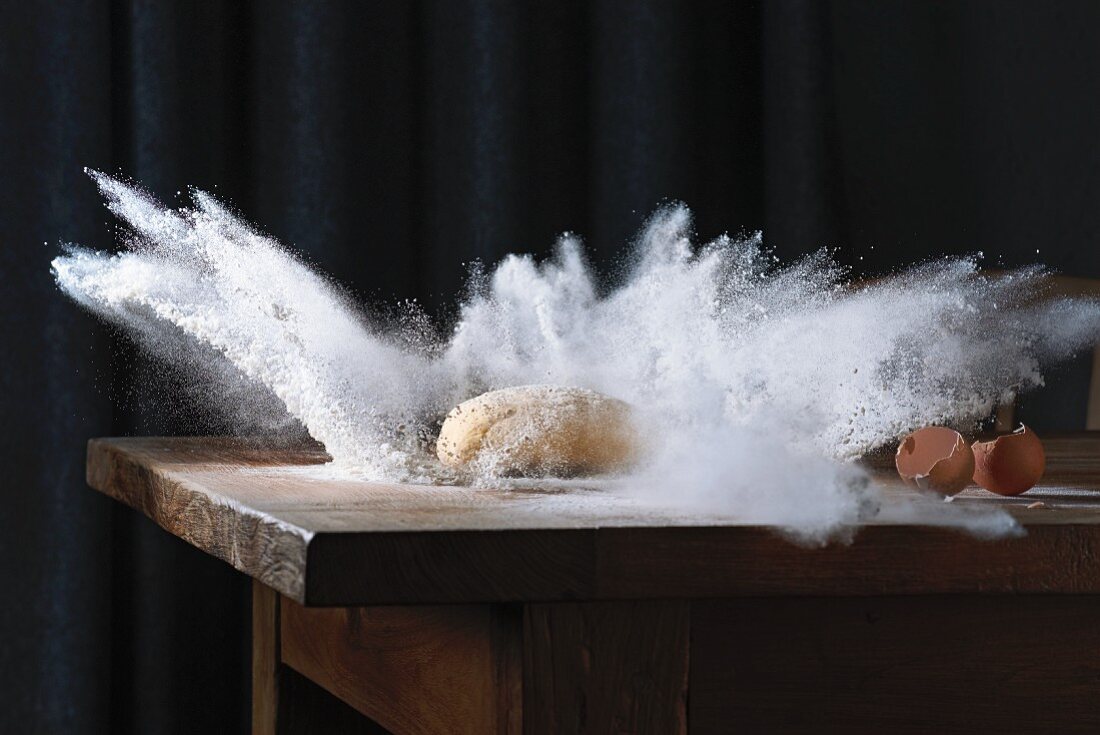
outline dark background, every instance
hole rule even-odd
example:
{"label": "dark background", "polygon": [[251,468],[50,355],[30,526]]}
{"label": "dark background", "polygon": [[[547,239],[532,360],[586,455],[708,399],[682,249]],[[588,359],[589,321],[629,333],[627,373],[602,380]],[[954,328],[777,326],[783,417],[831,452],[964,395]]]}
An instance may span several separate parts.
{"label": "dark background", "polygon": [[[563,229],[584,234],[599,263],[613,264],[646,214],[665,198],[683,199],[695,209],[700,236],[759,229],[784,258],[830,244],[863,274],[942,254],[984,251],[991,266],[1042,261],[1073,275],[1100,276],[1100,2],[610,2],[121,2],[0,2],[0,399],[5,467],[0,510],[0,732],[245,732],[248,724],[248,580],[88,490],[83,483],[83,443],[92,435],[216,430],[184,408],[167,413],[160,400],[172,381],[56,292],[47,269],[62,240],[110,249],[112,228],[83,166],[124,172],[171,202],[189,184],[212,190],[370,301],[417,297],[436,308],[449,303],[465,277],[464,263],[514,250],[545,252]],[[1042,429],[1083,427],[1085,364],[1057,371],[1038,411],[1034,399],[1024,414]]]}

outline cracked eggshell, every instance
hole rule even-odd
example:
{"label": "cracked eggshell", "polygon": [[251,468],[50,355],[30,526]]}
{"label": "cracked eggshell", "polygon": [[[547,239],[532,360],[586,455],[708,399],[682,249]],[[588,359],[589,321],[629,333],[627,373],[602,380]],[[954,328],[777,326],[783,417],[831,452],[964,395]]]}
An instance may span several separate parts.
{"label": "cracked eggshell", "polygon": [[975,457],[971,447],[957,431],[944,427],[925,427],[906,436],[899,445],[895,460],[898,473],[907,484],[926,490],[931,490],[944,495],[954,495],[963,489],[971,480],[974,474]]}
{"label": "cracked eggshell", "polygon": [[975,457],[974,482],[989,491],[1006,496],[1020,495],[1035,485],[1041,478],[1045,470],[1045,454],[1041,440],[1023,424],[1016,431],[987,442],[974,442],[973,449]]}

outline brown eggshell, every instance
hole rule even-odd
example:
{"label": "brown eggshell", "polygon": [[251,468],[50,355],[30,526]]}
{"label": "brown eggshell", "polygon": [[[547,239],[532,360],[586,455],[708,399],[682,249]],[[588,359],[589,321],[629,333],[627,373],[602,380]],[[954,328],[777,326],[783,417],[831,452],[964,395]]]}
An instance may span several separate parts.
{"label": "brown eggshell", "polygon": [[987,442],[974,442],[973,449],[975,459],[974,482],[989,491],[1006,496],[1020,495],[1035,485],[1041,478],[1045,469],[1045,454],[1040,438],[1022,424],[1016,431]]}
{"label": "brown eggshell", "polygon": [[895,460],[898,473],[906,483],[922,489],[934,491],[944,495],[953,495],[962,490],[972,479],[974,472],[974,453],[963,437],[957,431],[944,427],[926,427],[912,433],[904,438],[898,448]]}

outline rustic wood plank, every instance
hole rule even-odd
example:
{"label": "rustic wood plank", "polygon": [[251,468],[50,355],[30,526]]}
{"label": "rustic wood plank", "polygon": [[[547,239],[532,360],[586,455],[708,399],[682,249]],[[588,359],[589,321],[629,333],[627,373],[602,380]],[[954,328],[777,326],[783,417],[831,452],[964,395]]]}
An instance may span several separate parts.
{"label": "rustic wood plank", "polygon": [[252,686],[252,732],[256,735],[289,735],[325,732],[370,735],[389,735],[386,730],[281,663],[280,594],[258,581],[253,581]]}
{"label": "rustic wood plank", "polygon": [[1038,596],[1024,597],[928,596],[875,598],[761,598],[693,604],[692,617],[690,722],[693,735],[735,732],[844,732],[936,733],[1008,732],[1018,733],[1095,732],[1100,728],[1100,627],[1096,623],[1100,597]]}
{"label": "rustic wood plank", "polygon": [[493,606],[350,608],[306,608],[284,598],[282,602],[282,660],[380,725],[398,735],[520,733],[522,721],[520,655],[521,625],[518,612]]}
{"label": "rustic wood plank", "polygon": [[[924,499],[916,510],[890,514],[916,498],[886,472],[880,479],[887,497],[882,514],[851,543],[810,550],[792,544],[769,529],[734,516],[702,516],[642,503],[624,495],[580,487],[511,489],[408,486],[337,479],[322,465],[328,457],[317,447],[269,447],[257,442],[220,439],[97,439],[89,444],[89,484],[141,510],[165,528],[297,601],[312,605],[358,605],[638,599],[797,594],[887,594],[1052,592],[1100,593],[1100,433],[1047,438],[1048,474],[1042,486],[1019,498],[1002,498],[977,489],[965,491],[954,503],[969,508],[1004,508],[1027,526],[1026,537],[986,541],[942,526],[950,506]],[[885,455],[870,460],[887,467],[891,459]],[[1040,510],[1026,508],[1037,499],[1045,504]]]}
{"label": "rustic wood plank", "polygon": [[676,529],[609,529],[601,533],[599,585],[594,597],[602,599],[635,599],[657,592],[666,597],[705,598],[769,595],[986,594],[1033,593],[1100,594],[1100,529],[1092,525],[1032,526],[1025,537],[987,541],[955,531],[935,528],[871,526],[864,529],[851,545],[839,544],[810,549],[798,547],[762,529],[745,529],[733,535],[720,528]]}
{"label": "rustic wood plank", "polygon": [[528,735],[544,733],[620,733],[668,735],[687,732],[689,606],[687,602],[667,601],[644,602],[527,604],[524,621],[524,732]]}
{"label": "rustic wood plank", "polygon": [[[310,556],[325,583],[310,586],[307,602],[314,605],[395,603],[451,604],[475,601],[612,600],[683,597],[711,598],[750,595],[824,595],[985,593],[1100,593],[1100,528],[1092,525],[1034,526],[1025,537],[990,541],[936,528],[874,526],[864,529],[854,543],[812,548],[799,547],[764,528],[739,528],[735,534],[727,528],[612,529],[554,534],[546,532],[479,534],[379,534],[349,542],[343,554]],[[533,555],[532,548],[558,549],[563,563]],[[313,542],[324,545],[323,535]]]}
{"label": "rustic wood plank", "polygon": [[[262,493],[264,482],[249,482],[241,467],[284,466],[288,461],[300,466],[325,462],[325,455],[318,450],[304,451],[292,448],[265,449],[263,443],[229,439],[206,440],[187,438],[181,439],[91,440],[88,447],[87,484],[137,509],[166,530],[275,589],[298,599],[303,596],[307,545],[313,532],[293,525],[247,503],[247,493]],[[225,481],[213,489],[191,479],[191,475],[205,468],[214,472]]]}
{"label": "rustic wood plank", "polygon": [[[310,546],[305,601],[313,605],[336,604],[352,599],[358,604],[384,604],[396,601],[412,604],[453,604],[473,601],[503,602],[548,599],[579,599],[597,596],[595,531],[542,530],[534,531],[356,534],[318,534]],[[347,569],[364,569],[363,575],[347,574]]]}
{"label": "rustic wood plank", "polygon": [[252,602],[252,735],[275,735],[277,731],[277,716],[279,697],[279,685],[278,672],[280,660],[279,649],[279,594],[259,581],[253,580]]}

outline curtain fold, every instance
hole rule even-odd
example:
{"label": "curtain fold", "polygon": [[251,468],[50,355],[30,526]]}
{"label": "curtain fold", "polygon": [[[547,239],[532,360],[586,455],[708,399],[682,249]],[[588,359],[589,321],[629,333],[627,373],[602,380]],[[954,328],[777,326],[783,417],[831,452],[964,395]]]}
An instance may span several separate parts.
{"label": "curtain fold", "polygon": [[68,195],[83,186],[82,165],[108,163],[111,155],[110,51],[112,30],[106,6],[72,2],[63,6],[6,4],[0,14],[4,40],[0,47],[0,87],[5,101],[0,124],[0,320],[3,349],[0,408],[5,464],[0,535],[0,583],[5,598],[0,606],[0,691],[5,692],[0,729],[48,732],[104,732],[110,723],[110,563],[104,552],[110,545],[110,504],[83,489],[83,445],[88,435],[110,431],[111,405],[97,385],[110,378],[110,354],[102,331],[91,319],[58,299],[47,268],[59,240],[96,239],[103,216],[94,198]]}

